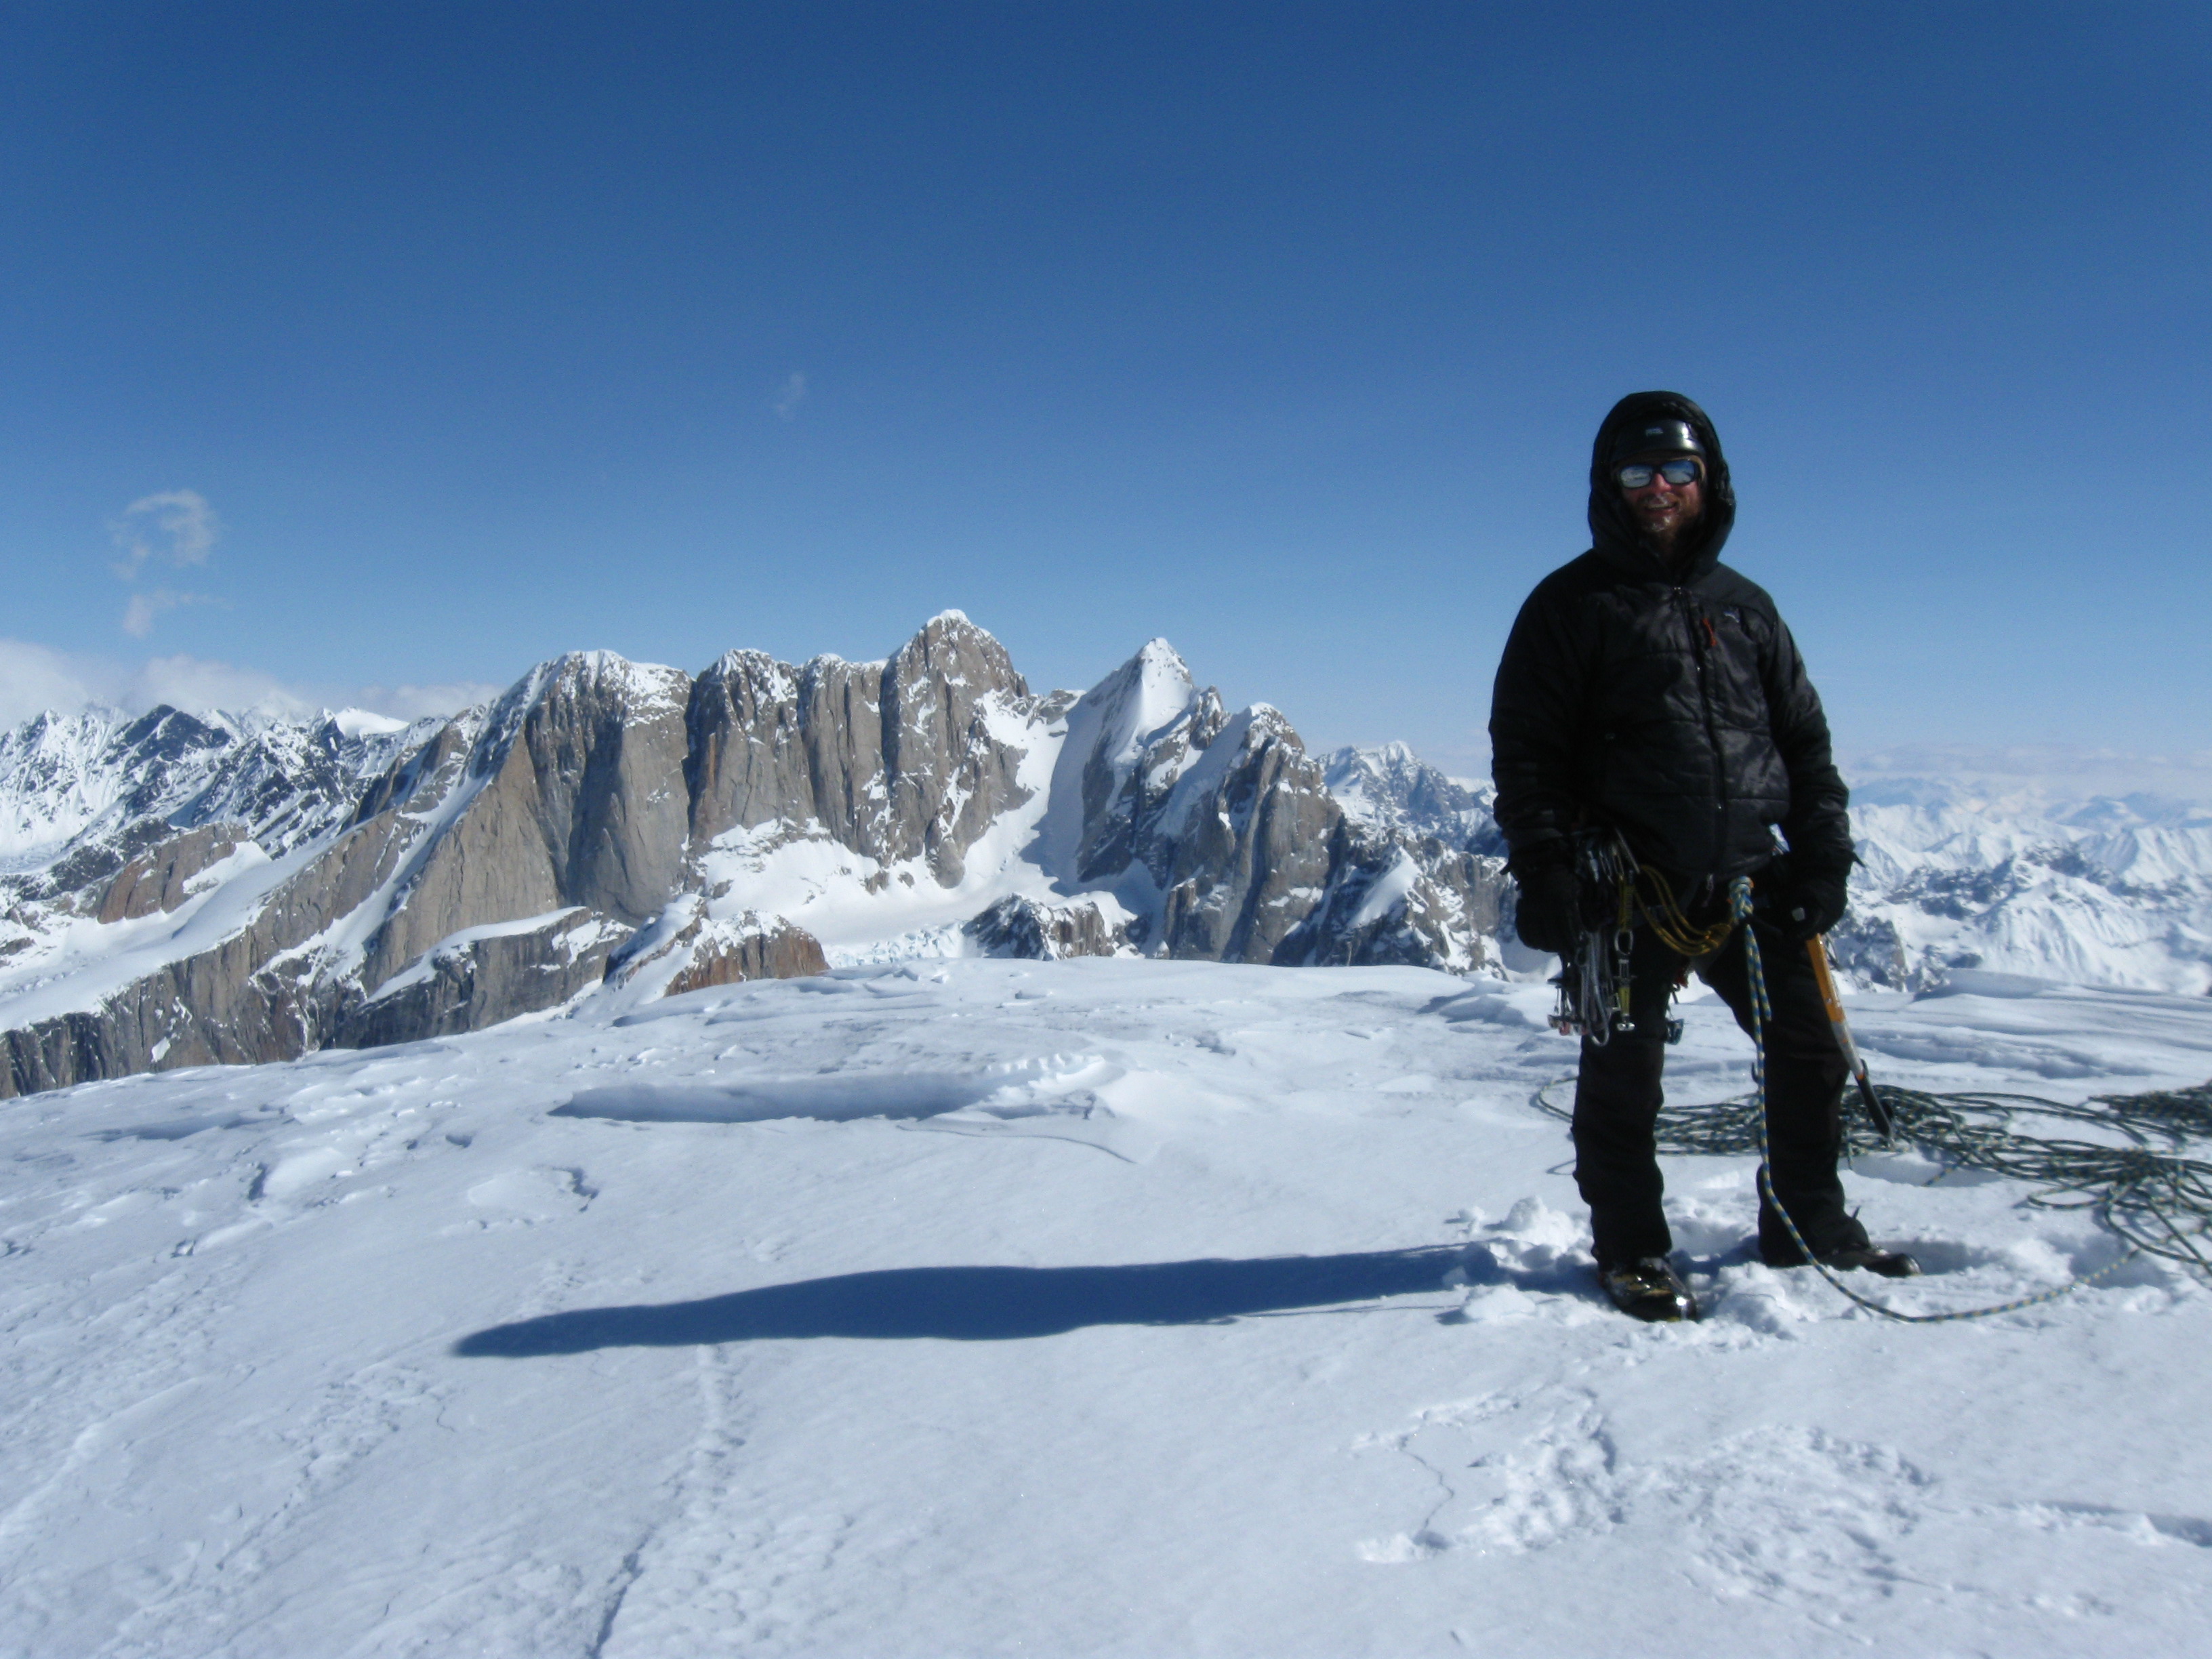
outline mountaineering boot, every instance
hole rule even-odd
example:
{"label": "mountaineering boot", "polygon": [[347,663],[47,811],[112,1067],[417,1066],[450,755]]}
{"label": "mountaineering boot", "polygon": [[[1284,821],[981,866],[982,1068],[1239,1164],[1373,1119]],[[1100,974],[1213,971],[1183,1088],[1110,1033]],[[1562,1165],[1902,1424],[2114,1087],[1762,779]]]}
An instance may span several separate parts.
{"label": "mountaineering boot", "polygon": [[1699,1312],[1692,1293],[1665,1257],[1655,1255],[1599,1269],[1600,1279],[1609,1297],[1620,1310],[1643,1321],[1658,1322],[1696,1320]]}
{"label": "mountaineering boot", "polygon": [[[1866,1239],[1862,1230],[1856,1239],[1845,1239],[1835,1248],[1817,1251],[1812,1259],[1835,1271],[1866,1270],[1881,1277],[1899,1279],[1917,1276],[1922,1270],[1911,1255],[1877,1247]],[[1786,1269],[1808,1265],[1808,1259],[1785,1234],[1778,1239],[1771,1237],[1763,1225],[1759,1240],[1760,1259],[1769,1267]]]}
{"label": "mountaineering boot", "polygon": [[[1918,1275],[1921,1268],[1910,1255],[1875,1247],[1855,1215],[1843,1218],[1814,1245],[1813,1259],[1834,1271],[1865,1270],[1883,1277],[1902,1279]],[[1792,1238],[1780,1216],[1769,1205],[1762,1204],[1759,1221],[1759,1247],[1761,1261],[1771,1268],[1790,1268],[1808,1265],[1808,1257]]]}
{"label": "mountaineering boot", "polygon": [[1883,1277],[1899,1279],[1917,1276],[1922,1272],[1916,1260],[1908,1254],[1888,1250],[1870,1244],[1834,1251],[1817,1258],[1825,1267],[1841,1271],[1863,1269]]}

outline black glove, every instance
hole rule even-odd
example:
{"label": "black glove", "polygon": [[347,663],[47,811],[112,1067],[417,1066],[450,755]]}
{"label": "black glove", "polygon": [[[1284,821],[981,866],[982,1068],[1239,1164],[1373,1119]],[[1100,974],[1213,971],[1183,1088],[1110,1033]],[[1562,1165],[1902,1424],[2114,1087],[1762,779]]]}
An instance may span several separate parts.
{"label": "black glove", "polygon": [[1771,904],[1776,923],[1785,938],[1794,943],[1805,943],[1832,930],[1846,912],[1848,867],[1791,868],[1784,874]]}
{"label": "black glove", "polygon": [[1582,888],[1565,842],[1555,841],[1540,843],[1526,854],[1516,854],[1508,866],[1519,889],[1515,922],[1520,939],[1533,950],[1563,956],[1572,951],[1582,924]]}

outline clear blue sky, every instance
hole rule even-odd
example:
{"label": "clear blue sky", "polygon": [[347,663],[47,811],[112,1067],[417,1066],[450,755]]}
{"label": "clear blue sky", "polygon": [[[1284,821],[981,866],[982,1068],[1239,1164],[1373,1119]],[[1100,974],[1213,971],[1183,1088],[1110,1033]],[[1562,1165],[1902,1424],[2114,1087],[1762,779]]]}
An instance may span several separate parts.
{"label": "clear blue sky", "polygon": [[318,696],[368,685],[507,681],[538,658],[586,646],[697,669],[728,647],[880,656],[935,611],[957,605],[1002,637],[1034,683],[1086,684],[1158,634],[1232,700],[1277,702],[1316,744],[1401,738],[1462,769],[1479,766],[1495,654],[1527,587],[1584,546],[1583,479],[1594,424],[1622,392],[1669,386],[1703,401],[1729,444],[1742,505],[1729,559],[1774,592],[1800,635],[1847,750],[1914,742],[2079,744],[2157,752],[2212,747],[2212,9],[2201,5],[1819,6],[111,4],[71,0],[0,15],[0,536],[12,649],[78,665],[183,657],[260,672]]}

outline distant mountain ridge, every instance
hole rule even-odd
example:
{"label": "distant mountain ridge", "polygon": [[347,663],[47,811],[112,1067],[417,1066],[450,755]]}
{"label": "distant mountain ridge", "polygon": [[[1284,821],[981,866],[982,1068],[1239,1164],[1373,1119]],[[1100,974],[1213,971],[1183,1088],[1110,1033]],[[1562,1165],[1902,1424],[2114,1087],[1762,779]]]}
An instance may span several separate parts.
{"label": "distant mountain ridge", "polygon": [[1345,811],[1288,721],[1266,704],[1231,713],[1157,640],[1087,692],[1033,693],[992,635],[948,611],[879,663],[787,663],[733,651],[696,676],[589,652],[544,662],[483,708],[407,726],[353,714],[307,721],[149,714],[41,716],[0,738],[0,1093],[178,1066],[254,1060],[446,1035],[597,995],[637,1000],[758,975],[817,972],[831,959],[969,951],[1038,955],[1127,953],[1258,963],[1428,963],[1466,971],[1492,965],[1504,884],[1499,860],[1449,838]]}
{"label": "distant mountain ridge", "polygon": [[[1941,780],[1881,777],[1854,787],[1851,815],[1859,862],[1851,875],[1851,909],[1829,944],[1847,979],[1860,986],[1923,991],[1965,973],[1991,972],[2063,981],[2199,994],[2212,992],[2212,809],[2142,795],[2055,800],[2023,790],[2002,795]],[[1488,785],[1444,777],[1400,744],[1338,750],[1328,762],[1328,785],[1349,813],[1407,833],[1432,835],[1502,858]],[[1498,954],[1516,963],[1528,960],[1501,940]]]}
{"label": "distant mountain ridge", "polygon": [[2071,803],[1992,795],[1939,781],[1876,780],[1855,792],[1851,812],[1860,864],[1852,875],[1852,911],[1831,943],[1840,963],[1863,982],[1923,990],[1964,971],[1981,970],[2090,984],[2201,994],[2212,989],[2212,812],[2179,803],[2105,797]]}
{"label": "distant mountain ridge", "polygon": [[[251,1061],[447,1035],[600,996],[634,1000],[843,963],[950,954],[1139,955],[1290,965],[1415,963],[1464,974],[1548,971],[1510,938],[1510,894],[1488,786],[1449,777],[1398,744],[1311,756],[1282,714],[1264,703],[1232,713],[1156,639],[1087,691],[1033,692],[991,635],[947,611],[878,663],[731,652],[696,676],[591,652],[548,660],[483,708],[407,725],[354,712],[305,721],[183,714],[43,715],[0,737],[0,1095],[183,1065]],[[1886,780],[1853,803],[1860,854],[1850,915],[1831,943],[1855,982],[1917,990],[1969,969],[2200,993],[2212,986],[2212,816],[2120,800],[2050,808]]]}

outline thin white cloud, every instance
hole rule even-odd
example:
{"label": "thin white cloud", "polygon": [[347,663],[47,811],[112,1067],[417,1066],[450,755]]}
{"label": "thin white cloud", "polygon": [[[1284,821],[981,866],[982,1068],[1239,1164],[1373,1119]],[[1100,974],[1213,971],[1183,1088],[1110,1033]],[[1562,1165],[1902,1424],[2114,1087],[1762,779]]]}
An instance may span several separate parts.
{"label": "thin white cloud", "polygon": [[806,398],[808,389],[806,376],[803,372],[794,371],[787,377],[772,405],[779,420],[787,422],[793,420],[799,406]]}
{"label": "thin white cloud", "polygon": [[155,617],[166,611],[190,605],[209,602],[209,596],[161,588],[138,591],[131,593],[121,625],[125,632],[135,638],[144,638],[151,633]]}
{"label": "thin white cloud", "polygon": [[504,688],[475,682],[356,687],[294,685],[258,670],[179,653],[155,657],[134,666],[97,656],[70,653],[27,641],[0,639],[0,728],[11,728],[44,712],[70,715],[97,707],[136,714],[164,703],[196,714],[258,712],[301,719],[325,709],[356,708],[405,721],[452,714],[490,701]]}
{"label": "thin white cloud", "polygon": [[16,640],[0,640],[0,726],[12,727],[46,711],[71,714],[94,704],[115,702],[118,687],[112,675],[102,674],[93,665],[46,647]]}
{"label": "thin white cloud", "polygon": [[2055,744],[1984,745],[1923,743],[1850,755],[1843,766],[1848,780],[1867,783],[1879,778],[1941,779],[1966,787],[1999,791],[2028,788],[2066,799],[2142,793],[2192,801],[2212,800],[2212,750],[2155,754],[2109,748]]}
{"label": "thin white cloud", "polygon": [[317,712],[319,702],[301,696],[274,677],[253,669],[180,654],[149,659],[129,677],[119,701],[125,708],[135,710],[166,704],[191,712],[264,712],[297,719]]}
{"label": "thin white cloud", "polygon": [[109,526],[112,540],[124,558],[112,568],[125,580],[132,580],[149,562],[180,568],[205,564],[222,527],[207,501],[195,490],[179,489],[154,493],[131,503]]}
{"label": "thin white cloud", "polygon": [[[206,564],[222,527],[207,500],[192,489],[156,492],[131,502],[109,526],[111,540],[122,556],[109,568],[124,582],[135,585],[150,567],[183,568]],[[133,638],[147,638],[162,613],[186,605],[209,602],[209,596],[160,586],[133,589],[120,622],[123,630]]]}
{"label": "thin white cloud", "polygon": [[450,715],[489,702],[505,688],[483,683],[457,682],[427,685],[404,684],[390,688],[375,685],[362,688],[349,701],[352,706],[403,720]]}

